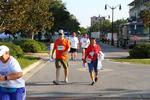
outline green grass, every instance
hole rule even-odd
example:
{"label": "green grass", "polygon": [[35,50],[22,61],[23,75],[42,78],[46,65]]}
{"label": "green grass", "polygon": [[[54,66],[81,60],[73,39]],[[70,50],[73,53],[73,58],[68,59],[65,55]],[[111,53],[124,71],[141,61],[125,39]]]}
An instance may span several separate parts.
{"label": "green grass", "polygon": [[126,62],[134,64],[150,64],[150,59],[136,59],[126,58],[123,58],[119,59],[112,59],[112,61],[119,62]]}
{"label": "green grass", "polygon": [[39,58],[30,56],[25,56],[23,57],[17,58],[17,59],[20,64],[20,65],[22,68],[23,69],[28,66],[39,60]]}

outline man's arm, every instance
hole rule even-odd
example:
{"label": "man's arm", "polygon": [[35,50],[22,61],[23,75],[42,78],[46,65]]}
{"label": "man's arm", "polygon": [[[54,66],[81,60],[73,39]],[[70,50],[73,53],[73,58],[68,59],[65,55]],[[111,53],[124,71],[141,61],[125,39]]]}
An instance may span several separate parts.
{"label": "man's arm", "polygon": [[5,76],[1,75],[0,76],[0,81],[11,80],[15,80],[21,78],[23,76],[23,72],[14,72],[12,73],[11,73]]}

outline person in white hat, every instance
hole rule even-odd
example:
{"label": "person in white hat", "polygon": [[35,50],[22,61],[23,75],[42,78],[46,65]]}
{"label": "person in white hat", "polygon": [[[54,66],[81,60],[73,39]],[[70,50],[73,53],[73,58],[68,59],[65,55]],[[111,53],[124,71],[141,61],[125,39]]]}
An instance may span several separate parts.
{"label": "person in white hat", "polygon": [[25,90],[25,82],[22,78],[23,74],[22,70],[18,62],[14,57],[9,54],[9,48],[7,46],[3,45],[1,45],[0,48],[0,100],[25,100],[26,93]]}
{"label": "person in white hat", "polygon": [[52,52],[51,58],[54,59],[54,52],[56,53],[55,60],[56,74],[56,80],[55,80],[52,82],[56,85],[59,85],[60,83],[59,79],[60,75],[60,68],[63,67],[64,69],[64,82],[67,83],[68,83],[68,72],[69,74],[68,70],[69,72],[68,68],[69,66],[68,60],[69,56],[68,52],[70,47],[70,43],[69,40],[64,37],[64,33],[63,30],[59,30],[59,38],[55,40],[54,45]]}

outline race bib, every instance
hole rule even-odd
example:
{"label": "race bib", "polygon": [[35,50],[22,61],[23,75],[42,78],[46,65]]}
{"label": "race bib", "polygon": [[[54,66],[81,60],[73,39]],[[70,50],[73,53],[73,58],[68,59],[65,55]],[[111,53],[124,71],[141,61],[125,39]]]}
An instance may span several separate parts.
{"label": "race bib", "polygon": [[58,45],[57,50],[64,50],[64,46],[59,46]]}
{"label": "race bib", "polygon": [[94,53],[95,52],[90,52],[89,55],[93,57]]}

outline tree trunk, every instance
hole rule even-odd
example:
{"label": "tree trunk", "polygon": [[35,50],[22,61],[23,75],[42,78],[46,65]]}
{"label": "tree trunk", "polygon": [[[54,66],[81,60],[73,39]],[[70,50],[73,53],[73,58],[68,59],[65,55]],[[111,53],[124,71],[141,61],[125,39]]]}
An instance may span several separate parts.
{"label": "tree trunk", "polygon": [[32,39],[33,41],[34,37],[34,32],[32,32],[31,40]]}

